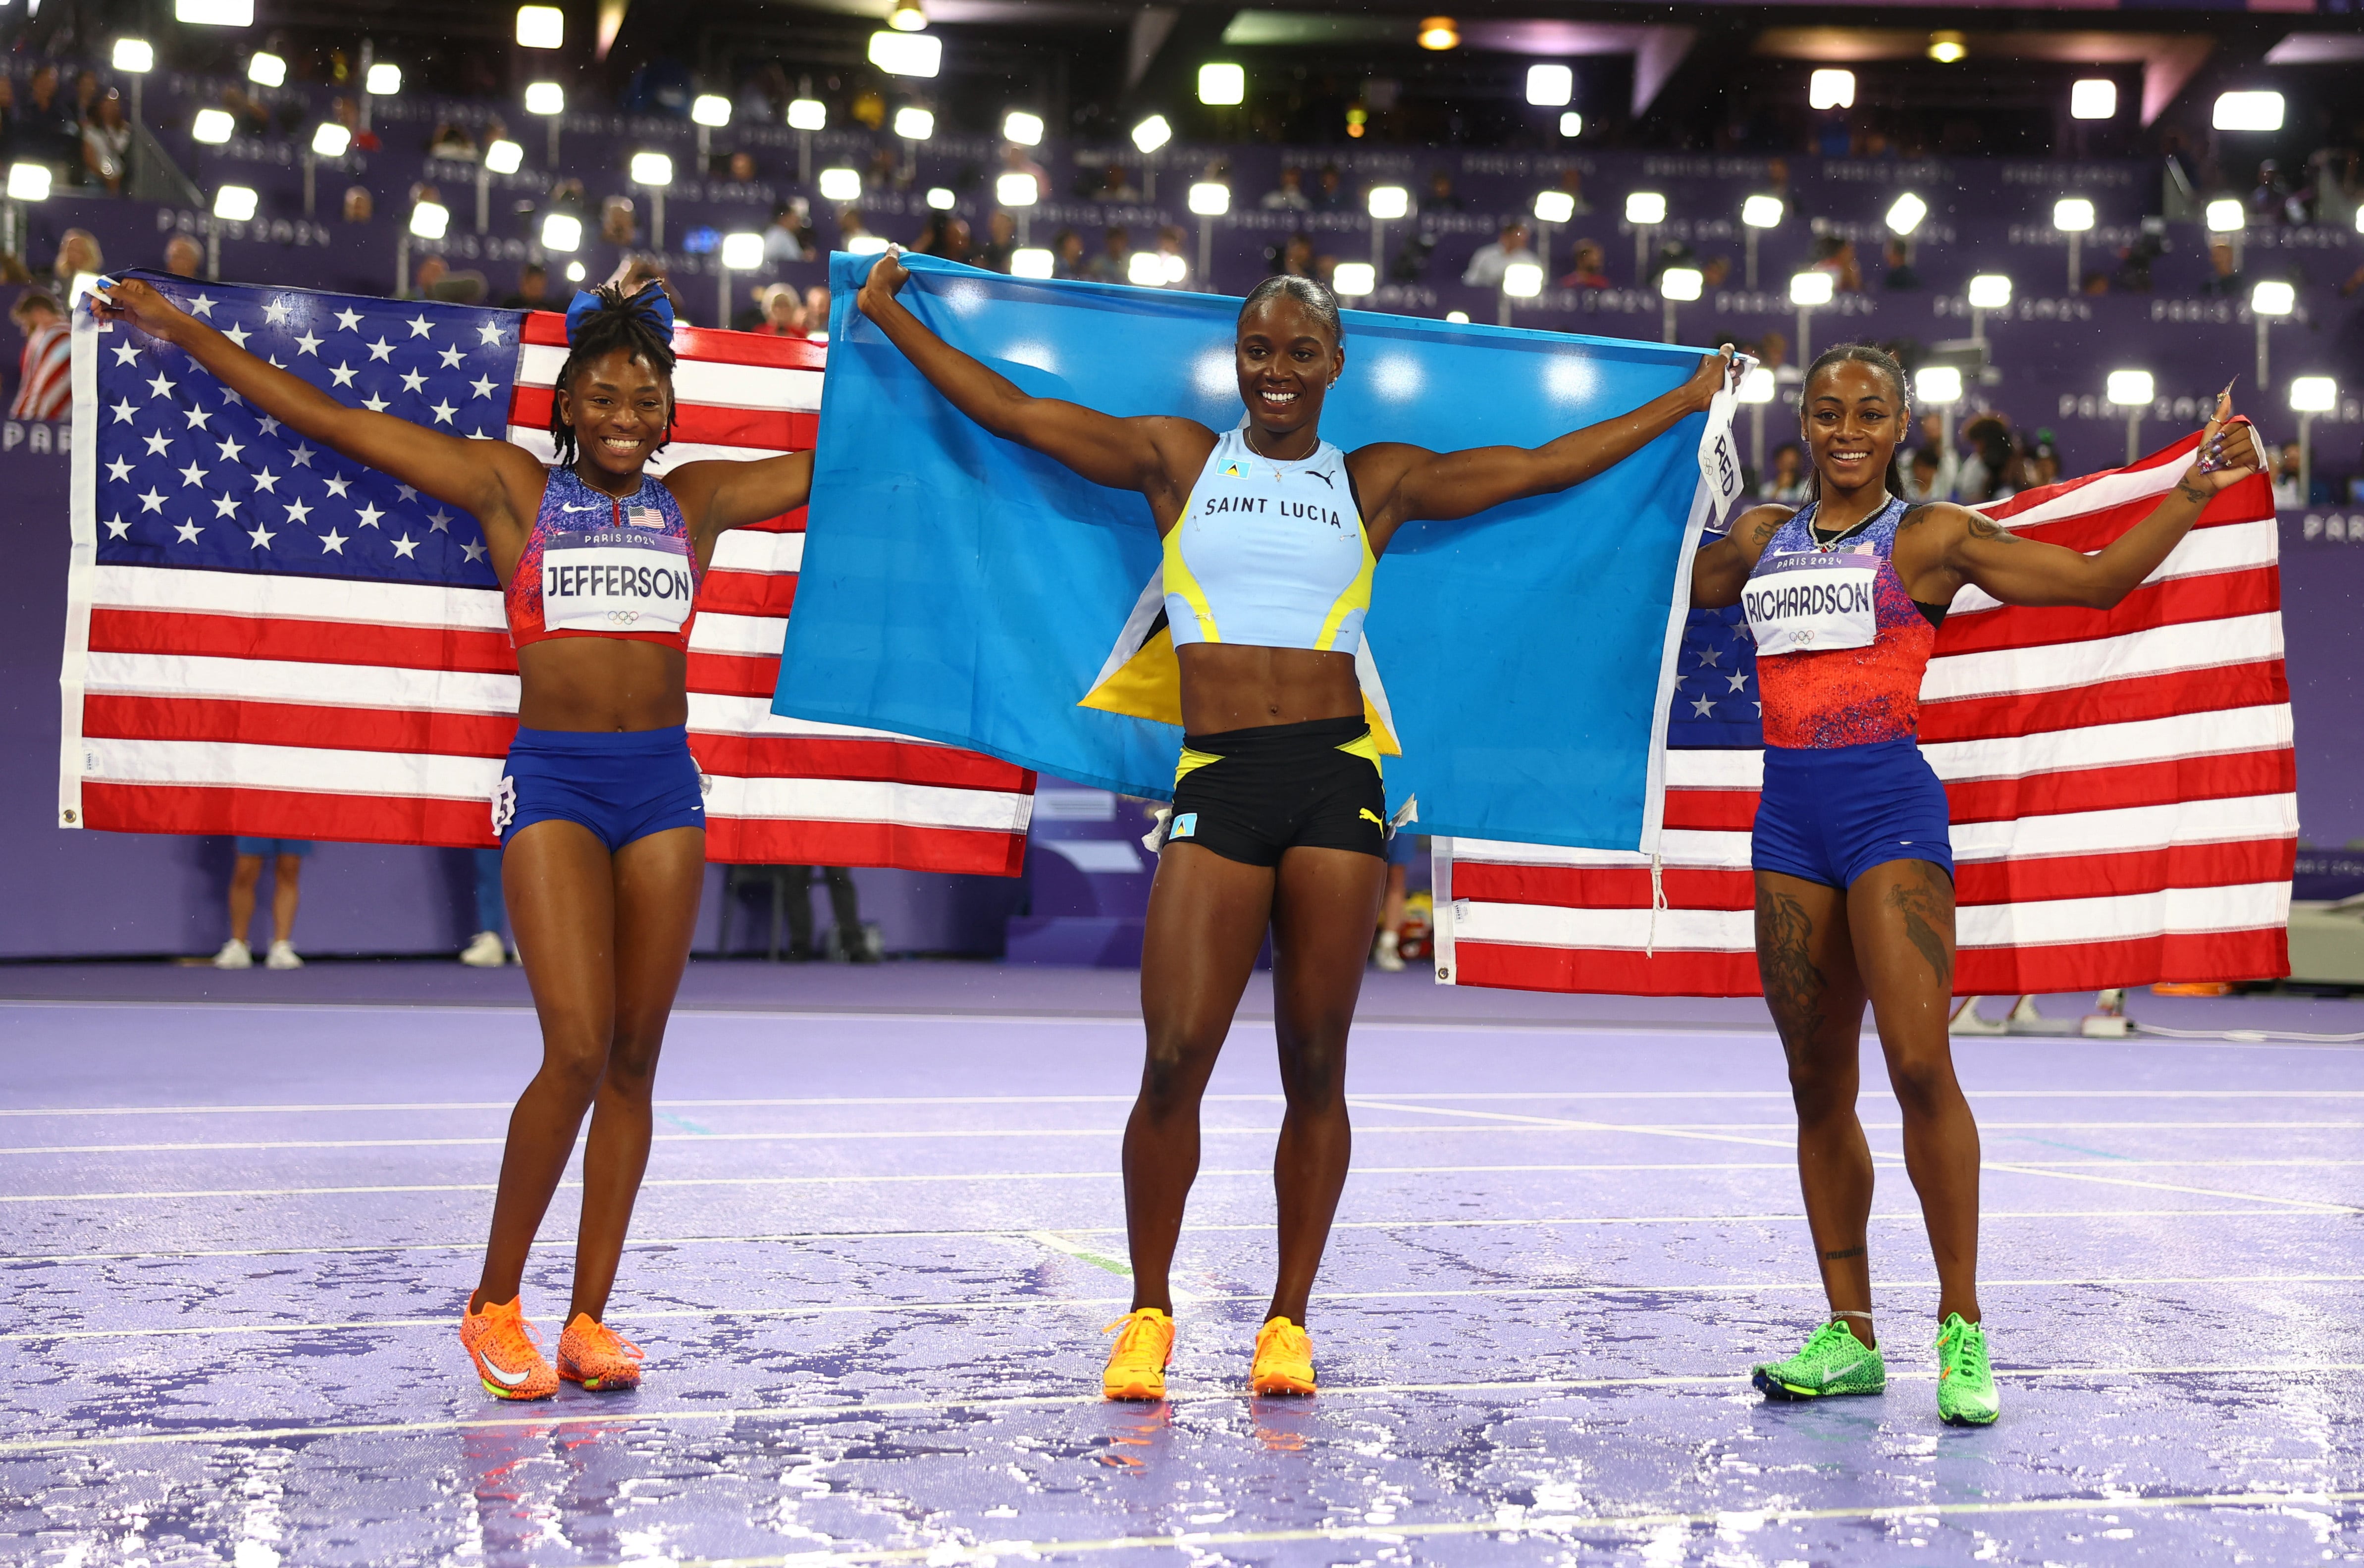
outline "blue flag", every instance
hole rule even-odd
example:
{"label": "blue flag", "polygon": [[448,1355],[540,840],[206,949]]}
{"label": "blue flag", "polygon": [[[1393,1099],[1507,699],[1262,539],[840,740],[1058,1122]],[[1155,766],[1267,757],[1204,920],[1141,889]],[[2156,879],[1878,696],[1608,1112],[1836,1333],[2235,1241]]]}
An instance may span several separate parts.
{"label": "blue flag", "polygon": [[[974,748],[1043,772],[1141,796],[1169,798],[1180,735],[1170,696],[1172,651],[1157,618],[1161,544],[1144,497],[1089,484],[1051,459],[989,434],[950,406],[853,305],[875,257],[832,258],[834,307],[805,553],[773,709],[793,717],[872,727]],[[1379,560],[1357,666],[1384,751],[1391,809],[1415,796],[1421,832],[1599,848],[1640,849],[1656,834],[1664,729],[1690,550],[1714,496],[1736,493],[1736,468],[1701,484],[1702,419],[1692,417],[1608,473],[1569,491],[1501,506],[1456,522],[1406,524]],[[1346,311],[1344,373],[1324,410],[1322,435],[1345,450],[1392,439],[1442,450],[1486,445],[1533,446],[1633,408],[1688,379],[1701,350]],[[1232,346],[1237,300],[1115,285],[1017,279],[913,255],[903,299],[930,328],[1034,395],[1064,398],[1120,417],[1176,414],[1221,431],[1242,422]]]}

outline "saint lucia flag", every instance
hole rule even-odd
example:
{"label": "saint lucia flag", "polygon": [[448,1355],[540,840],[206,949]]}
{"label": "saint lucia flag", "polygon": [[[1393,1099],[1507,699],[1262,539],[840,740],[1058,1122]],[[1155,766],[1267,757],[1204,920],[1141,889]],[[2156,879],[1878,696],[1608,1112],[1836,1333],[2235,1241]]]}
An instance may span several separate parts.
{"label": "saint lucia flag", "polygon": [[[1052,460],[988,434],[949,405],[853,306],[874,257],[832,257],[832,324],[806,545],[774,711],[800,718],[875,728],[974,748],[1034,769],[1143,797],[1169,798],[1180,736],[1176,664],[1164,617],[1161,545],[1144,497],[1088,484]],[[1421,831],[1600,848],[1651,848],[1657,838],[1665,719],[1698,531],[1738,493],[1725,407],[1718,406],[1581,486],[1450,522],[1405,525],[1378,562],[1357,666],[1395,806],[1416,797]],[[1633,408],[1688,379],[1700,350],[1345,312],[1344,372],[1324,409],[1322,436],[1346,450],[1391,439],[1439,450],[1542,442]],[[1120,417],[1180,415],[1221,431],[1241,422],[1232,346],[1237,300],[1114,285],[1016,279],[913,255],[903,299],[931,328],[1032,395],[1067,399]]]}

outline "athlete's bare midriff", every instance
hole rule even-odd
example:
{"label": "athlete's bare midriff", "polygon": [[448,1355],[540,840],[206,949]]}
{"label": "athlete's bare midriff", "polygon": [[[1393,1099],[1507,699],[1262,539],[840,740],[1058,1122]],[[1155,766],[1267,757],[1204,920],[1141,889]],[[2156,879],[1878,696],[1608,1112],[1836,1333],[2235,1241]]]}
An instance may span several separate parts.
{"label": "athlete's bare midriff", "polygon": [[1364,709],[1354,654],[1340,651],[1221,643],[1193,643],[1178,648],[1181,703],[1186,732],[1199,736],[1239,729],[1361,716]]}
{"label": "athlete's bare midriff", "polygon": [[518,651],[521,683],[519,719],[523,728],[571,731],[630,731],[663,728],[686,723],[686,654],[664,643],[605,637],[564,637],[534,642]]}

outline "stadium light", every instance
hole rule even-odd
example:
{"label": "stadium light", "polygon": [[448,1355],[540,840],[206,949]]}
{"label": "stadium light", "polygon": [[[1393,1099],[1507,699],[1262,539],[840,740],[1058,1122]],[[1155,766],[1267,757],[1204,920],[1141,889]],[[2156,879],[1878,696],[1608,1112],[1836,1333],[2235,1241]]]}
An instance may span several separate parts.
{"label": "stadium light", "polygon": [[859,255],[873,255],[882,253],[887,250],[889,242],[882,236],[864,234],[854,237],[846,242],[846,249],[849,253]]}
{"label": "stadium light", "polygon": [[563,113],[565,106],[565,95],[562,85],[554,82],[539,81],[527,84],[524,95],[524,106],[527,112],[539,116],[555,117]]}
{"label": "stadium light", "polygon": [[719,95],[703,93],[693,100],[691,117],[695,124],[708,128],[720,128],[729,126],[731,116],[731,106],[729,99]]}
{"label": "stadium light", "polygon": [[[414,206],[408,222],[408,232],[414,237],[431,239],[441,239],[447,235],[450,217],[449,208],[438,202],[421,200]],[[220,199],[217,195],[217,209],[219,213]],[[227,195],[229,188],[226,186],[223,195]]]}
{"label": "stadium light", "polygon": [[175,19],[184,24],[240,28],[251,27],[253,20],[253,0],[176,0]]}
{"label": "stadium light", "polygon": [[2079,197],[2066,197],[2057,200],[2053,211],[2053,226],[2057,231],[2068,234],[2080,234],[2094,228],[2096,218],[2094,204],[2089,199]]}
{"label": "stadium light", "polygon": [[495,173],[508,174],[517,172],[522,163],[522,146],[517,142],[504,138],[493,139],[485,149],[483,159],[485,168]]}
{"label": "stadium light", "polygon": [[1817,69],[1811,73],[1809,98],[1811,107],[1818,111],[1851,107],[1855,98],[1856,80],[1853,72],[1843,69]]}
{"label": "stadium light", "polygon": [[268,51],[258,51],[249,61],[247,74],[250,81],[262,86],[276,88],[284,85],[286,74],[286,62],[284,57]]}
{"label": "stadium light", "polygon": [[723,235],[719,249],[718,291],[718,325],[728,329],[730,323],[732,300],[731,272],[758,271],[764,267],[766,261],[764,237],[749,230]]}
{"label": "stadium light", "polygon": [[1745,373],[1736,390],[1737,400],[1743,404],[1764,405],[1773,401],[1777,392],[1777,382],[1773,372],[1760,364],[1750,368]]}
{"label": "stadium light", "polygon": [[213,216],[217,218],[240,222],[252,220],[258,209],[259,195],[253,188],[230,183],[218,188],[212,206]]}
{"label": "stadium light", "polygon": [[1203,217],[1223,216],[1229,212],[1231,198],[1230,186],[1218,182],[1202,182],[1190,185],[1188,195],[1188,207],[1192,213]]}
{"label": "stadium light", "polygon": [[111,60],[114,70],[139,75],[152,71],[154,62],[153,48],[147,39],[137,38],[124,38],[117,40],[113,47]]}
{"label": "stadium light", "polygon": [[585,265],[580,260],[574,260],[567,263],[564,272],[567,281],[579,285],[586,280],[586,271]]}
{"label": "stadium light", "polygon": [[1367,192],[1366,206],[1370,216],[1379,220],[1393,220],[1404,217],[1410,210],[1409,191],[1401,185],[1381,185],[1373,187]]}
{"label": "stadium light", "polygon": [[2253,312],[2261,316],[2284,316],[2293,313],[2295,303],[2295,291],[2290,283],[2279,281],[2260,281],[2254,285],[2250,302]]}
{"label": "stadium light", "polygon": [[929,189],[925,195],[926,204],[931,209],[938,211],[949,211],[955,206],[956,196],[949,187],[936,186]]}
{"label": "stadium light", "polygon": [[1201,104],[1210,106],[1236,106],[1244,102],[1244,70],[1237,63],[1210,62],[1200,66],[1198,75],[1198,95]]}
{"label": "stadium light", "polygon": [[1574,198],[1570,193],[1561,190],[1546,190],[1536,194],[1533,205],[1534,217],[1544,223],[1560,224],[1569,222],[1574,215]]}
{"label": "stadium light", "polygon": [[1534,262],[1512,262],[1506,267],[1502,281],[1501,293],[1515,298],[1533,298],[1541,294],[1544,280],[1544,269]]}
{"label": "stadium light", "polygon": [[1368,262],[1341,262],[1333,270],[1333,280],[1334,292],[1343,299],[1366,296],[1375,292],[1377,285],[1377,269]]}
{"label": "stadium light", "polygon": [[673,179],[673,163],[669,155],[661,152],[642,151],[632,154],[630,164],[630,177],[634,183],[660,189],[669,186]]}
{"label": "stadium light", "polygon": [[1134,126],[1131,133],[1132,139],[1137,149],[1144,154],[1153,153],[1171,141],[1173,133],[1170,124],[1164,116],[1153,114]]}
{"label": "stadium light", "polygon": [[926,78],[936,77],[941,70],[942,39],[933,34],[882,30],[870,35],[867,56],[870,62],[889,74]]}
{"label": "stadium light", "polygon": [[2312,474],[2311,429],[2315,414],[2332,412],[2337,402],[2337,387],[2333,378],[2323,374],[2295,377],[2290,385],[2289,405],[2298,416],[2300,453],[2299,485],[2302,504],[2310,503],[2313,495]]}
{"label": "stadium light", "polygon": [[226,110],[208,107],[198,110],[192,118],[190,132],[193,140],[208,145],[219,145],[227,143],[235,132],[236,125],[235,117]]}
{"label": "stadium light", "polygon": [[923,30],[927,25],[927,17],[920,0],[895,0],[889,10],[886,19],[890,28],[902,32],[916,33]]}
{"label": "stadium light", "polygon": [[545,5],[524,5],[517,8],[515,23],[515,38],[518,45],[524,48],[552,50],[562,48],[564,40],[564,13],[559,6]]}
{"label": "stadium light", "polygon": [[820,172],[818,185],[820,193],[824,199],[840,203],[856,201],[861,197],[863,190],[862,177],[855,169],[842,167],[827,168]]}
{"label": "stadium light", "polygon": [[799,98],[791,101],[786,110],[786,123],[790,128],[807,132],[818,131],[825,128],[827,121],[826,106],[821,101],[808,98]]}
{"label": "stadium light", "polygon": [[2007,308],[2013,296],[2013,282],[2007,275],[1988,273],[1975,275],[1969,280],[1967,291],[1968,303],[1973,309],[1985,310]]}
{"label": "stadium light", "polygon": [[48,165],[29,162],[17,162],[10,165],[6,194],[10,200],[33,202],[46,200],[51,192],[52,173]]}
{"label": "stadium light", "polygon": [[1886,226],[1898,236],[1909,236],[1916,230],[1927,214],[1927,204],[1914,193],[1907,192],[1900,195],[1889,207],[1885,216]]}
{"label": "stadium light", "polygon": [[1565,139],[1576,139],[1581,135],[1583,124],[1581,114],[1571,109],[1564,112],[1559,117],[1558,128],[1560,136]]}
{"label": "stadium light", "polygon": [[340,123],[328,121],[317,126],[310,143],[311,152],[318,157],[334,159],[343,157],[349,150],[352,139],[351,130]]}
{"label": "stadium light", "polygon": [[1744,224],[1753,228],[1770,228],[1779,226],[1785,214],[1785,204],[1779,196],[1760,194],[1748,196],[1744,201],[1741,214]]}
{"label": "stadium light", "polygon": [[1563,106],[1571,103],[1573,96],[1573,72],[1568,65],[1557,63],[1539,63],[1529,66],[1526,77],[1526,100],[1533,106],[1553,107]]}
{"label": "stadium light", "polygon": [[1014,144],[1031,147],[1041,144],[1044,132],[1044,122],[1040,116],[1022,110],[1011,110],[1006,114],[1002,126],[1002,136],[1005,140]]}
{"label": "stadium light", "polygon": [[1662,193],[1636,191],[1628,194],[1625,201],[1624,215],[1627,221],[1637,226],[1655,226],[1665,222],[1667,215],[1667,200]]}
{"label": "stadium light", "polygon": [[1455,18],[1448,16],[1437,16],[1422,18],[1415,39],[1421,48],[1433,51],[1449,50],[1456,47],[1460,41]]}
{"label": "stadium light", "polygon": [[1789,292],[1791,303],[1799,306],[1812,307],[1830,304],[1834,296],[1834,284],[1831,274],[1823,272],[1805,272],[1791,275]]}
{"label": "stadium light", "polygon": [[2116,84],[2109,79],[2082,79],[2073,83],[2070,107],[2071,117],[2081,120],[2103,120],[2114,117],[2116,111]]}
{"label": "stadium light", "polygon": [[1924,367],[1914,374],[1913,388],[1915,400],[1922,404],[1935,406],[1959,403],[1964,393],[1961,373],[1957,367],[1947,365]]}
{"label": "stadium light", "polygon": [[2209,201],[2204,210],[2206,225],[2211,232],[2221,234],[2238,233],[2246,228],[2247,218],[2245,206],[2237,198],[2225,197]]}
{"label": "stadium light", "polygon": [[1444,320],[1450,324],[1464,325],[1468,324],[1470,319],[1466,313],[1457,309],[1447,311]]}
{"label": "stadium light", "polygon": [[933,135],[934,117],[931,111],[915,106],[906,106],[897,111],[892,125],[896,135],[910,141],[926,141]]}
{"label": "stadium light", "polygon": [[2154,378],[2150,373],[2137,369],[2108,372],[2105,386],[2107,402],[2126,411],[2127,424],[2126,462],[2131,464],[2139,457],[2139,428],[2143,414],[2151,405],[2155,392]]}
{"label": "stadium light", "polygon": [[1049,279],[1054,275],[1054,257],[1050,250],[1038,248],[1026,248],[1013,250],[1010,256],[1010,272],[1012,276],[1037,279]]}
{"label": "stadium light", "polygon": [[541,243],[543,249],[550,251],[571,252],[579,249],[582,236],[582,223],[579,217],[567,213],[552,212],[545,215],[541,230]]}
{"label": "stadium light", "polygon": [[1671,266],[1662,270],[1657,280],[1662,301],[1662,341],[1672,343],[1677,341],[1677,307],[1678,303],[1696,301],[1701,297],[1703,288],[1703,273],[1694,266]]}
{"label": "stadium light", "polygon": [[1948,29],[1932,32],[1926,52],[1928,58],[1940,63],[1956,63],[1968,57],[1966,39],[1960,31]]}
{"label": "stadium light", "polygon": [[1002,173],[998,177],[996,184],[997,203],[1003,207],[1027,207],[1037,204],[1040,195],[1038,183],[1031,173]]}
{"label": "stadium light", "polygon": [[2284,122],[2284,98],[2279,92],[2261,90],[2230,92],[2220,95],[2214,103],[2212,123],[2214,129],[2270,132],[2280,129]]}
{"label": "stadium light", "polygon": [[389,96],[399,95],[403,79],[400,66],[391,62],[378,62],[370,66],[365,80],[365,90],[374,95]]}

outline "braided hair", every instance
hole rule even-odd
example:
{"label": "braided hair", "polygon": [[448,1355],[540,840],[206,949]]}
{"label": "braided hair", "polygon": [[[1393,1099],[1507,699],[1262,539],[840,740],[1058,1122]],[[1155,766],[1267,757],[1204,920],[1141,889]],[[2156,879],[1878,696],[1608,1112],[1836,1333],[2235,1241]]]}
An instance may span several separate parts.
{"label": "braided hair", "polygon": [[[1873,343],[1857,342],[1836,346],[1824,351],[1811,364],[1801,385],[1801,417],[1802,425],[1806,406],[1804,391],[1823,371],[1845,361],[1865,364],[1886,377],[1893,388],[1898,408],[1899,438],[1893,447],[1884,483],[1890,495],[1901,498],[1907,494],[1902,462],[1911,415],[1909,387],[1902,367],[1892,355]],[[1810,464],[1809,501],[1819,502],[1822,492],[1820,466]]]}
{"label": "braided hair", "polygon": [[[620,350],[647,363],[663,383],[666,395],[665,431],[655,450],[662,451],[670,439],[675,413],[672,383],[675,359],[667,332],[649,308],[652,297],[663,298],[662,284],[652,282],[629,297],[612,284],[594,289],[599,308],[586,312],[570,332],[569,353],[556,377],[555,389],[571,393],[578,372],[607,354]],[[575,428],[564,417],[560,398],[552,396],[550,430],[560,464],[572,466],[577,457]]]}

